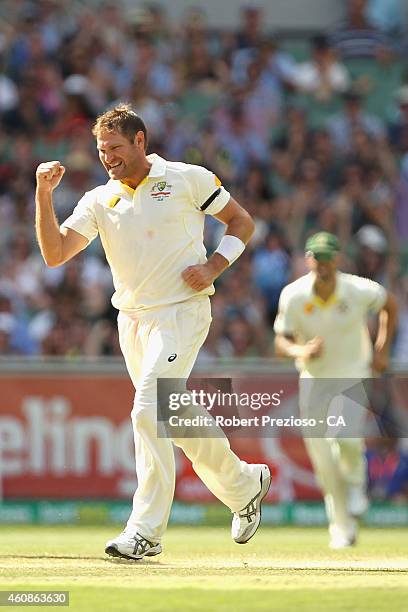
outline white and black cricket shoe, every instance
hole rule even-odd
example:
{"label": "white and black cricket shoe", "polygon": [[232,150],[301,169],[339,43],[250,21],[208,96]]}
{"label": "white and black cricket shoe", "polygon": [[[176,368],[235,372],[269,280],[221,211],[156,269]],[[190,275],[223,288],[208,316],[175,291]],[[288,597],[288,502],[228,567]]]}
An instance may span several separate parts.
{"label": "white and black cricket shoe", "polygon": [[107,542],[104,552],[113,557],[118,557],[130,560],[140,560],[147,556],[156,556],[162,552],[161,544],[152,542],[147,539],[140,534],[136,532],[125,529],[118,537]]}
{"label": "white and black cricket shoe", "polygon": [[369,500],[367,495],[365,485],[349,485],[348,490],[347,508],[351,516],[355,518],[360,518],[368,510],[369,504]]}
{"label": "white and black cricket shoe", "polygon": [[335,526],[331,526],[329,529],[330,538],[329,547],[332,549],[337,550],[351,547],[355,545],[357,541],[357,523],[352,518],[348,531],[342,530]]}
{"label": "white and black cricket shoe", "polygon": [[261,505],[263,500],[267,494],[271,483],[271,474],[268,466],[264,464],[259,464],[259,476],[260,488],[258,492],[243,509],[238,512],[233,513],[231,532],[232,539],[237,543],[241,544],[245,544],[253,537],[257,530],[261,521]]}

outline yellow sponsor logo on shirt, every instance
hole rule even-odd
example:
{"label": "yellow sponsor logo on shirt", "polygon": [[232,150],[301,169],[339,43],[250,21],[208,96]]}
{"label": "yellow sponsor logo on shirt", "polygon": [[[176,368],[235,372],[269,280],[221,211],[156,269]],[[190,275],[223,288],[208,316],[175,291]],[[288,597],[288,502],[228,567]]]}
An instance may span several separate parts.
{"label": "yellow sponsor logo on shirt", "polygon": [[215,184],[216,182],[217,187],[221,186],[221,182],[217,175],[214,175],[215,179]]}

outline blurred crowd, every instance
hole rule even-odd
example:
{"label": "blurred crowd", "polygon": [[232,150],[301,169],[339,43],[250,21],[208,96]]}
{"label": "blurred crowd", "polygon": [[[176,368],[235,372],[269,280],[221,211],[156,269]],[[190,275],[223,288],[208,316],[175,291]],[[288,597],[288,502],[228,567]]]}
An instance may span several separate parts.
{"label": "blurred crowd", "polygon": [[[256,233],[244,256],[219,279],[213,300],[214,322],[200,358],[267,355],[272,354],[272,327],[282,286],[305,272],[303,253],[305,237],[322,228],[339,234],[342,246],[342,268],[377,280],[397,293],[400,304],[399,328],[393,351],[395,358],[408,364],[408,62],[404,17],[399,0],[348,0],[345,18],[328,32],[285,39],[265,30],[262,6],[242,7],[240,26],[235,30],[209,28],[203,9],[188,9],[178,24],[170,21],[162,4],[133,5],[125,12],[119,2],[106,2],[93,11],[87,2],[64,0],[1,0],[0,15],[0,355],[119,355],[114,309],[109,304],[113,290],[111,276],[98,241],[62,268],[47,269],[40,256],[34,233],[35,167],[42,161],[59,159],[68,169],[54,197],[57,216],[62,223],[84,192],[108,180],[99,162],[90,129],[97,114],[119,101],[129,101],[146,122],[150,136],[149,150],[167,158],[204,165],[214,171],[237,200],[255,217]],[[211,217],[206,224],[206,244],[210,254],[217,245],[224,228]]]}

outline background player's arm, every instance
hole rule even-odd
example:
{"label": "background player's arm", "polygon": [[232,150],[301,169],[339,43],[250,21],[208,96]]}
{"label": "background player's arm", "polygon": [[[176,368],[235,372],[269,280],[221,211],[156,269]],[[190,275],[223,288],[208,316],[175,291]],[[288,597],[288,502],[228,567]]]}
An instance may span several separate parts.
{"label": "background player's arm", "polygon": [[[214,215],[218,220],[227,225],[225,235],[234,236],[238,238],[246,245],[250,239],[255,229],[254,223],[248,212],[237,203],[232,197],[221,211]],[[205,264],[193,266],[189,266],[182,274],[184,280],[195,290],[201,290],[211,285],[216,278],[228,267],[229,263],[227,259],[218,253],[214,253]]]}
{"label": "background player's arm", "polygon": [[395,333],[397,324],[397,302],[395,297],[392,293],[387,293],[387,298],[385,303],[379,314],[379,320],[377,336],[375,342],[372,366],[373,370],[380,372],[384,371],[388,366],[391,343]]}
{"label": "background player's arm", "polygon": [[47,265],[51,267],[55,267],[61,265],[70,259],[86,247],[89,240],[74,230],[67,228],[60,228],[54,211],[52,199],[52,194],[54,190],[59,184],[65,172],[65,168],[57,161],[41,163],[37,168],[36,177],[37,182],[36,191],[36,229],[37,237],[42,255]]}
{"label": "background player's arm", "polygon": [[323,349],[323,338],[316,336],[305,344],[300,344],[296,342],[294,337],[290,335],[277,334],[275,340],[275,352],[277,356],[297,359],[308,360],[321,356]]}

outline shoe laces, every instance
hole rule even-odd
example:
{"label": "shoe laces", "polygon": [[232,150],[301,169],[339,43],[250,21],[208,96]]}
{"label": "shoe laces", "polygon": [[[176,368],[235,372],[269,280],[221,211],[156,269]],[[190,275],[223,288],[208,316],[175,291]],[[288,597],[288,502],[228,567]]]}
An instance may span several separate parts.
{"label": "shoe laces", "polygon": [[149,549],[157,545],[157,544],[152,542],[148,540],[142,536],[140,534],[136,533],[133,538],[135,542],[134,553],[134,554],[147,552]]}
{"label": "shoe laces", "polygon": [[248,522],[252,522],[252,517],[256,515],[257,511],[257,509],[256,502],[260,495],[260,491],[259,493],[257,493],[243,509],[237,513],[239,517],[240,518],[247,519]]}
{"label": "shoe laces", "polygon": [[140,553],[144,553],[149,550],[149,548],[156,546],[157,544],[150,541],[137,532],[130,532],[129,529],[124,529],[120,535],[123,536],[131,542],[134,543],[134,554]]}

